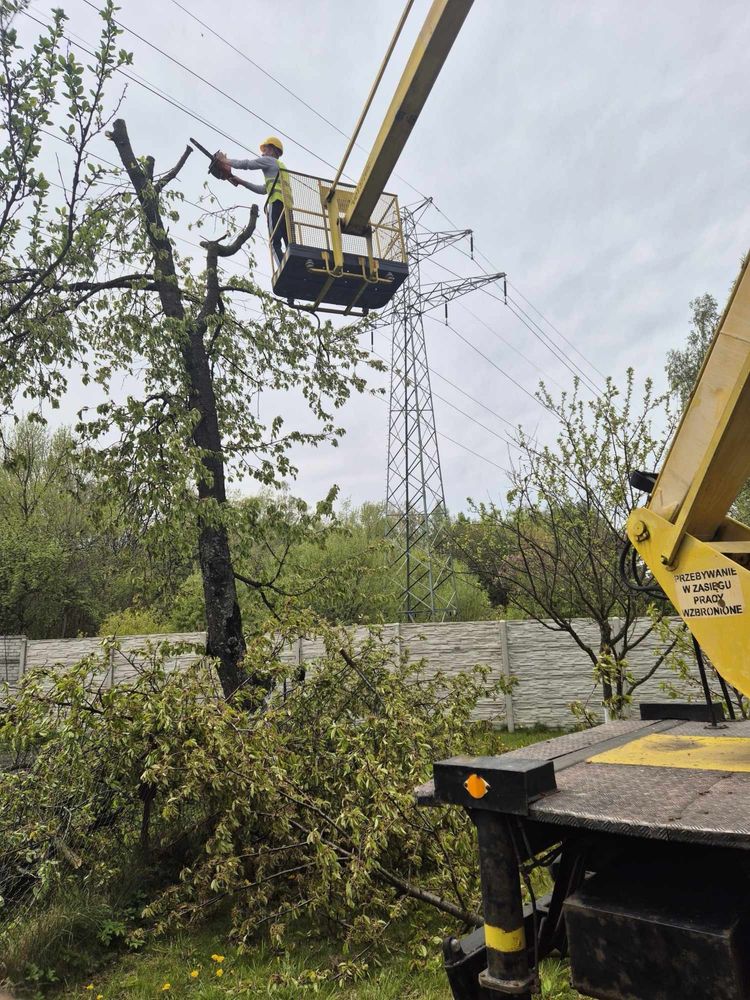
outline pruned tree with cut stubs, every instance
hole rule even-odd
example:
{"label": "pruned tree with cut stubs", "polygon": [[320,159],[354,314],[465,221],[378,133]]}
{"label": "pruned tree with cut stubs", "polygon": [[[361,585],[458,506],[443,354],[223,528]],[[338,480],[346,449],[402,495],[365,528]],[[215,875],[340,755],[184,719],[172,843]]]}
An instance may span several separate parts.
{"label": "pruned tree with cut stubs", "polygon": [[[484,563],[484,575],[501,588],[511,608],[552,630],[567,633],[589,660],[604,706],[618,716],[637,688],[655,673],[669,651],[664,650],[641,676],[633,675],[627,657],[651,635],[654,626],[636,627],[637,620],[646,614],[647,598],[630,590],[621,577],[619,564],[624,526],[630,511],[645,499],[628,484],[631,470],[659,468],[669,433],[664,429],[667,400],[655,394],[649,380],[637,391],[632,369],[621,386],[609,378],[601,395],[584,401],[577,382],[572,393],[555,400],[543,387],[539,397],[557,421],[558,432],[554,446],[542,446],[521,431],[515,437],[521,455],[510,471],[511,485],[505,505],[483,504],[476,506],[485,544],[474,549],[473,561]],[[583,717],[590,716],[586,706],[575,706]],[[594,638],[584,625],[594,623]]]}
{"label": "pruned tree with cut stubs", "polygon": [[[93,444],[104,439],[114,424],[120,431],[117,442],[89,451],[96,472],[124,498],[129,514],[142,520],[155,540],[166,545],[196,544],[206,609],[207,653],[216,660],[224,692],[230,694],[246,681],[242,665],[245,649],[236,579],[264,594],[277,590],[277,569],[265,579],[249,579],[233,561],[229,541],[230,519],[242,516],[242,507],[228,504],[227,483],[231,477],[275,485],[296,472],[289,454],[294,445],[336,441],[343,431],[334,421],[334,413],[353,391],[365,389],[357,368],[367,362],[355,326],[338,329],[293,312],[260,290],[250,276],[221,277],[221,263],[240,253],[253,237],[259,212],[256,205],[237,223],[238,212],[226,212],[221,219],[229,234],[221,240],[202,240],[206,268],[198,277],[179,255],[167,228],[175,213],[169,187],[188,161],[189,148],[180,156],[175,166],[156,180],[153,159],[136,157],[124,121],[118,118],[109,134],[133,188],[133,201],[123,205],[114,222],[119,246],[128,246],[128,269],[138,263],[142,277],[122,282],[121,294],[100,313],[94,311],[80,322],[85,337],[97,346],[97,378],[108,390],[114,371],[141,378],[143,394],[100,404],[91,419],[84,413],[78,430]],[[287,429],[281,413],[264,422],[256,409],[257,395],[269,390],[297,391],[317,425],[311,429]],[[234,305],[240,295],[252,297],[262,307],[260,320],[245,319]]]}
{"label": "pruned tree with cut stubs", "polygon": [[[59,265],[31,279],[26,291],[7,302],[4,346],[13,352],[2,390],[7,405],[21,393],[56,402],[75,376],[91,402],[80,410],[76,431],[84,449],[86,470],[95,476],[105,495],[107,511],[116,509],[124,524],[140,529],[145,546],[198,559],[206,609],[207,653],[215,659],[224,693],[229,695],[253,679],[244,673],[245,642],[237,593],[237,578],[267,597],[281,591],[277,569],[263,579],[251,578],[234,564],[229,542],[232,518],[242,517],[242,506],[227,503],[231,481],[277,486],[297,473],[290,452],[299,445],[335,444],[344,431],[335,416],[352,392],[365,390],[364,367],[378,367],[359,346],[357,326],[337,327],[294,312],[259,288],[252,276],[254,261],[250,249],[259,209],[236,206],[213,214],[212,221],[224,230],[220,238],[201,240],[198,262],[179,253],[174,234],[183,198],[173,185],[189,160],[190,148],[176,155],[174,165],[158,174],[153,157],[136,153],[122,117],[105,129],[122,165],[114,190],[102,190],[103,174],[93,171],[81,224],[69,200],[58,206],[73,234],[73,249],[68,248]],[[8,245],[18,249],[3,277],[8,288],[23,284],[28,250],[17,227],[7,231]],[[97,128],[105,123],[102,88],[87,97]],[[266,394],[274,393],[275,406],[298,414],[296,427],[279,411],[264,415]],[[226,263],[239,256],[244,270],[226,275]],[[259,318],[248,318],[241,300],[253,300]],[[117,61],[111,47],[101,59],[108,72]],[[105,8],[105,25],[114,33],[113,8]],[[88,154],[78,143],[73,160]],[[85,85],[73,82],[76,100]]]}

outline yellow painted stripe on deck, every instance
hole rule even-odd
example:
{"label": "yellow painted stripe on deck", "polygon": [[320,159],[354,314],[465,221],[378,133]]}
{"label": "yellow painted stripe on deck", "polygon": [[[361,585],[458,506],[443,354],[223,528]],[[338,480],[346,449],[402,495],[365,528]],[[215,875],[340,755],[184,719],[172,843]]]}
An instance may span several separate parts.
{"label": "yellow painted stripe on deck", "polygon": [[499,952],[508,953],[523,951],[526,945],[524,927],[521,926],[514,930],[510,931],[506,931],[500,928],[485,923],[485,939],[487,947]]}
{"label": "yellow painted stripe on deck", "polygon": [[750,738],[739,737],[689,736],[662,734],[651,734],[619,747],[603,752],[588,759],[589,763],[636,765],[707,771],[750,772]]}

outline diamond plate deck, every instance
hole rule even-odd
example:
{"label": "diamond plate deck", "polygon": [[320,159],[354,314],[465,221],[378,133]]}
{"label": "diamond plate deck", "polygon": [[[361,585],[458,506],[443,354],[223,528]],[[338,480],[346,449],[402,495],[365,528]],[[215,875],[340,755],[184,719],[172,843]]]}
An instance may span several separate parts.
{"label": "diamond plate deck", "polygon": [[703,723],[648,723],[640,721],[616,722],[513,751],[511,757],[554,761],[558,789],[530,805],[529,819],[569,827],[659,839],[750,849],[750,774],[719,771],[698,771],[639,765],[585,763],[586,759],[607,746],[657,732],[668,732],[672,735],[710,735],[718,737],[750,737],[750,720],[740,720],[713,731]]}

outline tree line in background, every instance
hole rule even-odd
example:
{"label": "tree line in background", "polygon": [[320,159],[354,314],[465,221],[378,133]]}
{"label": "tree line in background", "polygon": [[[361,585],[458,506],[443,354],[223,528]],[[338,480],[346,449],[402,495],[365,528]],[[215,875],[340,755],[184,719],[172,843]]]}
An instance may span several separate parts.
{"label": "tree line in background", "polygon": [[[511,468],[511,490],[506,504],[482,504],[452,520],[445,538],[456,567],[460,620],[475,620],[512,615],[546,620],[573,636],[596,668],[605,649],[624,662],[633,642],[631,622],[646,613],[644,602],[622,585],[616,559],[624,520],[639,500],[626,480],[631,468],[657,468],[671,427],[668,397],[654,395],[649,382],[640,396],[631,371],[622,386],[609,379],[600,397],[587,404],[575,392],[557,401],[544,391],[543,402],[559,422],[557,446],[538,449],[533,438],[518,433],[519,457]],[[70,430],[50,431],[34,419],[4,426],[0,475],[0,632],[25,634],[34,638],[204,630],[205,616],[200,568],[190,551],[148,545],[148,536],[120,516],[116,503],[108,499],[108,483],[86,470],[82,445]],[[248,630],[282,607],[307,608],[334,625],[398,621],[401,583],[393,572],[393,548],[385,538],[386,521],[382,505],[371,503],[334,511],[335,491],[313,510],[287,492],[268,488],[257,496],[232,500],[231,547],[249,585],[238,595],[243,620]],[[708,294],[691,303],[693,321],[685,349],[670,353],[667,369],[672,397],[680,407],[687,398],[719,316],[716,301]],[[574,623],[577,618],[593,619],[600,627],[599,642],[583,641]],[[619,696],[634,689],[632,680],[619,679]],[[260,580],[273,581],[273,592],[253,584]],[[613,633],[612,618],[622,623]]]}
{"label": "tree line in background", "polygon": [[[117,517],[115,506],[107,503],[106,490],[81,471],[80,454],[74,436],[66,429],[53,433],[35,421],[26,420],[4,429],[0,470],[0,634],[24,634],[32,638],[73,637],[80,634],[118,635],[206,629],[201,576],[195,560],[161,547],[151,550],[141,534]],[[332,624],[390,623],[399,619],[400,583],[393,570],[393,548],[386,540],[383,506],[374,503],[333,512],[333,495],[314,509],[285,492],[267,490],[254,497],[234,500],[231,544],[244,574],[251,580],[274,579],[273,597],[250,585],[239,596],[245,628],[251,630],[267,620],[270,611],[307,608]],[[461,620],[484,620],[502,611],[502,605],[494,607],[489,595],[458,555],[456,567]]]}

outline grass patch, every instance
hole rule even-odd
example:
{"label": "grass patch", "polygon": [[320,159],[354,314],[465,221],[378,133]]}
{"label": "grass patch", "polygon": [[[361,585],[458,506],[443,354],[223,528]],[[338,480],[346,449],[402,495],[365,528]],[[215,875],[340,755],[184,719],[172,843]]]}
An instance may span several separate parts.
{"label": "grass patch", "polygon": [[126,957],[110,968],[60,993],[57,997],[102,997],[106,1000],[143,1000],[160,996],[224,1000],[229,997],[271,996],[280,1000],[297,1000],[303,992],[326,1000],[332,997],[363,1000],[450,1000],[450,993],[443,973],[436,961],[414,959],[406,954],[371,959],[369,975],[356,983],[341,976],[334,982],[325,982],[345,957],[330,949],[330,944],[300,936],[289,951],[277,952],[262,943],[249,955],[240,955],[228,945],[220,927],[213,926],[179,934],[171,939],[150,945],[144,952]]}
{"label": "grass patch", "polygon": [[[61,998],[101,997],[105,1000],[152,1000],[156,997],[194,998],[198,1000],[225,1000],[242,997],[272,997],[278,1000],[299,1000],[300,996],[308,995],[327,1000],[451,1000],[451,993],[437,956],[418,960],[406,954],[371,959],[370,970],[366,978],[356,982],[341,979],[333,983],[323,981],[322,974],[341,958],[324,945],[301,938],[289,952],[277,953],[260,944],[252,955],[240,956],[222,940],[221,929],[207,927],[151,946],[143,953],[124,958],[113,967],[57,995]],[[541,979],[543,1000],[586,1000],[569,986],[567,965],[550,959],[542,965]],[[220,956],[224,961],[218,962],[211,956]]]}
{"label": "grass patch", "polygon": [[512,733],[501,730],[496,734],[504,750],[515,750],[539,742],[565,735],[571,730],[559,729],[549,729],[545,727],[536,727],[531,729],[519,729]]}
{"label": "grass patch", "polygon": [[483,755],[501,754],[505,752],[516,750],[533,744],[564,735],[571,730],[562,729],[552,729],[545,727],[537,727],[525,729],[517,729],[514,733],[503,729],[493,729],[488,726],[478,725],[476,731],[476,736],[471,746],[460,752]]}
{"label": "grass patch", "polygon": [[[326,1000],[452,1000],[443,969],[437,939],[443,933],[436,930],[436,940],[425,943],[418,956],[414,947],[390,941],[396,952],[369,955],[367,975],[357,981],[348,980],[340,965],[347,960],[329,940],[322,940],[300,930],[283,953],[262,942],[250,955],[240,955],[227,944],[225,929],[215,924],[194,929],[149,944],[142,952],[123,957],[104,969],[89,971],[85,978],[55,993],[56,998],[85,998],[109,1000],[145,1000],[158,997],[194,998],[198,1000],[227,1000],[231,997],[273,997],[279,1000],[297,1000],[305,994]],[[564,731],[539,728],[509,732],[477,729],[477,743],[470,750],[477,753],[502,753],[561,735]],[[541,965],[542,996],[546,1000],[585,1000],[569,986],[567,963],[550,960]]]}

